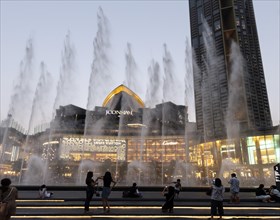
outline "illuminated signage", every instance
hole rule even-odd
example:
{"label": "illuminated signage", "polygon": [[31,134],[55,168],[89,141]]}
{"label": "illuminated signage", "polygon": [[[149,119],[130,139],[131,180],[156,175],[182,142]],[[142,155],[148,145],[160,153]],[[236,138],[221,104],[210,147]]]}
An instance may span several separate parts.
{"label": "illuminated signage", "polygon": [[162,145],[176,145],[179,143],[176,141],[163,141]]}
{"label": "illuminated signage", "polygon": [[118,115],[120,118],[120,115],[129,115],[133,116],[133,111],[131,110],[132,111],[124,110],[106,110],[106,115]]}
{"label": "illuminated signage", "polygon": [[280,165],[278,162],[278,164],[274,166],[275,180],[278,185],[280,182]]}
{"label": "illuminated signage", "polygon": [[111,153],[116,153],[117,155],[117,159],[120,160],[124,161],[126,158],[126,141],[124,140],[118,139],[105,139],[83,138],[69,137],[65,137],[61,139],[60,150],[60,155],[62,158],[66,158],[69,156],[70,152],[80,152]]}

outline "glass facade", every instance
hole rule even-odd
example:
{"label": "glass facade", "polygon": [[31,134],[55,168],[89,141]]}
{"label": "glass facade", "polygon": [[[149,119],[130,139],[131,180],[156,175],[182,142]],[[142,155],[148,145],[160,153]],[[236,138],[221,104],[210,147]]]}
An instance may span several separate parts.
{"label": "glass facade", "polygon": [[[227,137],[227,125],[226,121],[229,120],[229,115],[234,115],[233,122],[237,123],[242,131],[252,129],[269,129],[272,125],[269,105],[261,56],[252,0],[225,0],[199,1],[189,0],[189,11],[191,31],[191,40],[194,51],[194,77],[196,120],[198,132],[203,133],[204,143],[216,139],[222,139]],[[237,73],[240,75],[236,81],[239,86],[232,87],[232,79]],[[234,62],[239,62],[240,70],[234,73]],[[237,56],[233,54],[235,44],[238,45],[239,55]],[[243,61],[237,61],[236,57],[243,57]],[[235,91],[235,97],[231,97],[232,91]],[[236,98],[233,106],[231,100],[232,98]]]}
{"label": "glass facade", "polygon": [[[128,164],[134,164],[135,173],[142,172],[140,181],[146,182],[152,170],[159,176],[153,180],[153,184],[157,184],[161,182],[171,181],[176,176],[182,178],[182,182],[187,182],[187,178],[192,178],[192,184],[204,185],[209,183],[207,178],[214,178],[218,175],[227,180],[232,172],[236,172],[240,176],[241,182],[246,183],[247,180],[264,178],[269,183],[273,183],[272,166],[280,161],[280,156],[279,135],[266,135],[264,136],[251,136],[238,140],[220,140],[194,145],[192,139],[187,145],[185,142],[185,137],[177,136],[163,137],[147,137],[143,138],[135,137],[122,137],[122,139],[116,139],[113,137],[99,138],[97,144],[103,144],[101,153],[100,148],[91,146],[91,151],[85,148],[81,148],[81,144],[73,145],[73,143],[69,145],[64,145],[68,152],[66,157],[64,152],[60,154],[61,158],[69,158],[71,154],[73,160],[78,161],[82,159],[90,159],[96,161],[103,162],[109,159],[117,168],[117,163],[124,162]],[[119,167],[115,173],[124,173],[119,170],[124,168]],[[69,138],[65,137],[61,139],[64,143]],[[72,155],[83,155],[78,158]],[[126,172],[131,168],[127,165]],[[106,141],[109,146],[104,146]],[[189,166],[192,170],[188,173]],[[111,146],[114,150],[108,150]],[[174,172],[175,166],[178,172]],[[143,170],[149,171],[147,174]],[[91,139],[96,141],[98,139]],[[79,143],[79,141],[74,142]]]}
{"label": "glass facade", "polygon": [[189,161],[197,167],[196,177],[201,179],[205,176],[214,178],[218,174],[225,179],[229,177],[232,172],[238,173],[241,179],[245,184],[251,180],[255,179],[272,184],[274,183],[274,178],[272,174],[274,165],[280,162],[280,156],[279,135],[275,133],[274,135],[252,136],[240,139],[240,141],[218,140],[214,142],[209,142],[191,146],[189,148]]}

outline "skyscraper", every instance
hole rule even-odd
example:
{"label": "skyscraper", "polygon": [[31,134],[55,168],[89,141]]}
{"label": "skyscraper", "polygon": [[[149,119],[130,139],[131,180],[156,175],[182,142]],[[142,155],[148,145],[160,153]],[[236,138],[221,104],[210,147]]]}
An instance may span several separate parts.
{"label": "skyscraper", "polygon": [[240,132],[248,130],[260,130],[272,127],[272,123],[267,92],[259,43],[255,18],[252,0],[189,0],[191,35],[191,41],[194,52],[195,61],[194,66],[194,78],[195,100],[197,128],[203,135],[205,141],[217,138],[232,137],[240,134]]}

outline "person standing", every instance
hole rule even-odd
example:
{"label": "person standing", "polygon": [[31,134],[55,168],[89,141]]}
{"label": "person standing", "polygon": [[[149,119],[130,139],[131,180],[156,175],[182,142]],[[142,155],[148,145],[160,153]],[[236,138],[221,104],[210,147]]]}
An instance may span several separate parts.
{"label": "person standing", "polygon": [[11,185],[11,181],[9,178],[5,178],[1,180],[1,182],[2,188],[0,192],[0,201],[4,203],[7,203],[7,211],[5,214],[5,216],[0,216],[0,219],[3,220],[8,220],[12,217],[11,216],[16,214],[16,199],[18,199],[18,191],[16,187],[9,186]]}
{"label": "person standing", "polygon": [[240,199],[239,198],[239,181],[235,173],[232,173],[231,176],[231,178],[228,183],[230,184],[230,191],[231,195],[230,199],[230,203],[239,203]]}
{"label": "person standing", "polygon": [[212,184],[211,202],[211,219],[213,219],[214,215],[216,215],[218,209],[218,213],[220,217],[219,219],[222,219],[223,214],[224,216],[223,201],[225,189],[223,186],[220,178],[216,178],[213,185]]}
{"label": "person standing", "polygon": [[91,171],[90,170],[87,174],[85,182],[87,186],[86,187],[86,199],[84,205],[84,212],[87,213],[89,212],[89,208],[90,202],[91,201],[94,194],[95,190],[94,188],[97,183],[97,179],[95,182],[93,179],[93,172]]}
{"label": "person standing", "polygon": [[163,189],[162,193],[164,197],[165,195],[166,199],[166,200],[162,207],[162,212],[166,212],[168,211],[169,213],[173,213],[174,203],[175,192],[175,188],[172,186],[167,186]]}
{"label": "person standing", "polygon": [[179,196],[179,194],[182,189],[181,180],[179,179],[178,178],[176,182],[172,182],[175,184],[175,192],[177,199]]}
{"label": "person standing", "polygon": [[[104,180],[103,181],[103,183],[102,196],[101,194],[102,199],[103,209],[104,213],[109,213],[110,211],[110,207],[109,203],[108,198],[111,192],[111,189],[116,185],[116,181],[114,181],[110,172],[108,171],[106,172],[105,172],[104,176],[98,177],[97,180],[100,179]],[[113,183],[113,185],[111,188],[111,183]],[[106,209],[107,206],[107,211]]]}

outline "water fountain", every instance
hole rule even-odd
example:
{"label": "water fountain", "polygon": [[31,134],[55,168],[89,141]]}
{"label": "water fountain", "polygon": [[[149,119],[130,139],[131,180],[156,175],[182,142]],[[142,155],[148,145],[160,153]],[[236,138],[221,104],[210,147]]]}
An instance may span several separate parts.
{"label": "water fountain", "polygon": [[79,165],[77,174],[78,174],[76,178],[77,179],[76,184],[79,185],[83,185],[84,183],[84,178],[81,178],[85,176],[86,176],[88,171],[92,171],[95,177],[99,177],[99,176],[103,175],[100,170],[101,163],[99,162],[87,159],[83,160],[82,160]]}
{"label": "water fountain", "polygon": [[[185,53],[186,57],[185,64],[186,72],[184,77],[185,91],[181,91],[180,81],[177,77],[171,53],[168,49],[167,44],[163,45],[162,75],[159,63],[152,59],[148,69],[148,78],[145,102],[146,106],[136,109],[131,109],[131,103],[129,99],[133,95],[121,96],[120,106],[101,106],[101,102],[112,89],[113,83],[110,55],[110,32],[107,18],[100,7],[97,16],[98,30],[94,39],[93,48],[94,55],[91,68],[86,109],[81,109],[72,116],[70,112],[65,112],[75,96],[75,49],[70,40],[70,32],[66,36],[62,56],[62,62],[54,102],[50,104],[48,91],[51,85],[51,80],[45,64],[41,63],[41,73],[32,103],[27,104],[22,97],[24,93],[30,99],[31,86],[23,84],[32,72],[32,66],[33,54],[32,41],[28,42],[25,58],[21,65],[20,84],[15,89],[15,94],[11,100],[10,114],[17,119],[22,118],[19,113],[22,106],[30,106],[30,112],[27,124],[28,132],[24,137],[18,159],[22,158],[21,169],[18,180],[20,184],[56,184],[62,181],[66,185],[83,185],[86,174],[90,170],[94,172],[94,176],[99,176],[109,169],[121,185],[131,185],[134,181],[141,185],[162,185],[180,178],[183,185],[191,186],[204,185],[203,178],[213,178],[210,174],[226,178],[230,172],[242,172],[243,167],[241,163],[232,159],[231,151],[236,142],[231,143],[233,139],[238,139],[239,128],[232,116],[240,106],[235,106],[235,99],[243,99],[238,96],[240,88],[240,76],[242,60],[236,44],[232,43],[231,70],[229,89],[229,100],[227,112],[227,133],[229,141],[225,144],[220,141],[210,141],[212,135],[208,130],[207,124],[212,123],[206,113],[212,109],[209,100],[208,88],[213,87],[218,79],[218,64],[221,58],[217,56],[210,29],[204,20],[204,28],[203,37],[205,48],[205,54],[203,58],[206,69],[200,70],[195,63],[192,50],[187,39]],[[205,125],[204,136],[205,143],[200,143],[191,128],[187,116],[189,112],[187,108],[193,101],[193,81],[192,72],[196,73],[202,71],[201,86],[202,101],[204,108],[202,117]],[[137,83],[138,72],[137,63],[132,53],[132,45],[128,43],[125,55],[126,65],[125,69],[126,77],[123,83],[131,90],[138,93],[140,89]],[[51,120],[51,127],[43,132],[32,134],[32,129],[38,119],[44,122]],[[110,118],[101,117],[108,109],[120,112],[131,110],[133,117],[119,114]],[[1,163],[7,162],[3,157],[8,141],[8,125],[2,143],[2,150]],[[208,163],[219,158],[221,168],[213,173]],[[180,96],[185,96],[185,107],[173,104],[179,102]],[[217,151],[225,146],[227,156],[223,158]],[[49,111],[52,115],[48,116],[45,110],[47,106],[53,107]],[[202,172],[206,168],[206,176],[199,176]],[[138,123],[131,126],[129,122],[134,120]],[[118,124],[110,124],[111,119]],[[59,175],[54,176],[59,169]],[[172,118],[176,117],[176,124]],[[74,111],[75,107],[69,107]],[[22,102],[17,103],[22,98]],[[72,128],[77,125],[77,129]]]}
{"label": "water fountain", "polygon": [[19,184],[37,185],[41,185],[42,183],[42,179],[47,179],[52,175],[47,172],[47,169],[48,165],[47,161],[42,159],[41,156],[35,155],[33,155],[28,159],[27,164],[26,171],[21,170],[21,172],[25,172],[21,175],[23,176],[23,181],[19,180]]}
{"label": "water fountain", "polygon": [[[47,117],[47,112],[46,110],[49,103],[48,100],[49,96],[47,95],[50,88],[51,90],[52,86],[52,78],[50,74],[46,69],[46,65],[42,62],[40,66],[41,72],[39,80],[36,89],[32,105],[30,119],[29,119],[27,135],[23,146],[23,155],[26,155],[25,159],[22,159],[20,175],[19,176],[19,183],[21,183],[23,172],[25,162],[29,160],[28,165],[30,161],[32,164],[35,159],[28,158],[28,155],[32,155],[34,150],[30,147],[30,136],[32,133],[32,128],[34,128],[36,120],[37,121],[42,121],[40,122],[45,123],[49,120]],[[33,175],[33,173],[31,172],[27,172],[25,178],[27,180],[31,180],[34,178],[29,178],[28,175]],[[46,170],[45,169],[42,173],[46,174]],[[45,175],[43,175],[43,179],[45,179]],[[27,168],[28,171],[28,166]]]}
{"label": "water fountain", "polygon": [[149,167],[146,165],[141,161],[133,161],[128,164],[126,179],[126,185],[132,185],[132,183],[136,182],[143,185],[146,185],[146,180],[153,175],[148,175],[150,172]]}
{"label": "water fountain", "polygon": [[162,100],[161,87],[162,89],[162,80],[159,63],[154,60],[152,60],[149,67],[148,68],[148,82],[146,94],[145,99],[145,103],[147,107],[155,107],[153,106],[157,103],[160,103]]}

